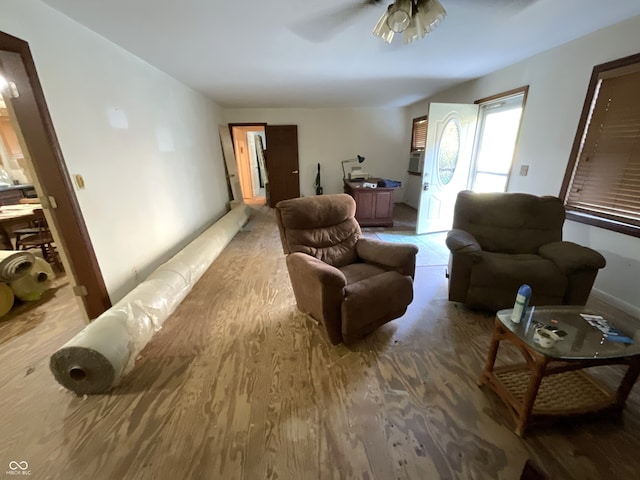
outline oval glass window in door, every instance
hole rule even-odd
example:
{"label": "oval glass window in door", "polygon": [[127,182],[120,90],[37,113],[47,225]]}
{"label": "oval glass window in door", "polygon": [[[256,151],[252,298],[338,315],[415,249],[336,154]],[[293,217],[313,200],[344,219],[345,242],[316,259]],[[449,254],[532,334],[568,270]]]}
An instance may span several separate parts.
{"label": "oval glass window in door", "polygon": [[438,150],[438,174],[441,184],[446,185],[450,182],[453,177],[457,164],[460,148],[460,133],[458,124],[452,119],[446,124],[441,137]]}

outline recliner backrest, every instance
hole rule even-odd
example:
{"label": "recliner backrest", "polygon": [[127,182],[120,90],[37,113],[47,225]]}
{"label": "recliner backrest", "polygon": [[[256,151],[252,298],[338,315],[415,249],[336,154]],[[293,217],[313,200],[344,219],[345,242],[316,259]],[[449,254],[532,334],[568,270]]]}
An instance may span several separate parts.
{"label": "recliner backrest", "polygon": [[565,210],[561,199],[550,196],[538,196],[521,193],[477,193],[469,191],[460,191],[457,197],[454,213],[453,228],[464,230],[472,234],[486,251],[508,253],[537,253],[541,245],[562,240],[562,228],[565,218]]}
{"label": "recliner backrest", "polygon": [[280,201],[275,208],[283,249],[286,254],[300,252],[308,254],[336,267],[340,267],[356,262],[357,258],[355,247],[357,241],[362,236],[360,227],[355,218],[356,205],[354,199],[346,194],[332,194],[292,199]]}

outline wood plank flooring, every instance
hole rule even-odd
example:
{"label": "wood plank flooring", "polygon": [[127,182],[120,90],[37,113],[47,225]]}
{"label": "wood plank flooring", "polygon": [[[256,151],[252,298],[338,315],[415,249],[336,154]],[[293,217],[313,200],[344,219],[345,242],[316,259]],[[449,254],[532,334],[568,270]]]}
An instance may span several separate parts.
{"label": "wood plank flooring", "polygon": [[[583,421],[531,430],[523,440],[515,436],[509,412],[492,393],[476,386],[488,348],[494,316],[467,309],[447,301],[443,266],[417,268],[414,301],[404,317],[389,323],[353,347],[331,346],[320,326],[296,310],[272,211],[256,206],[253,220],[237,235],[144,350],[133,370],[110,395],[78,397],[58,386],[48,369],[49,355],[84,326],[69,307],[73,301],[69,289],[54,292],[45,304],[54,312],[46,315],[36,309],[20,323],[0,322],[0,412],[0,475],[11,461],[28,461],[31,478],[68,479],[393,479],[518,479],[527,458],[556,479],[635,479],[640,469],[640,387],[634,387],[622,420]],[[611,367],[600,374],[613,384],[620,379],[620,370]]]}

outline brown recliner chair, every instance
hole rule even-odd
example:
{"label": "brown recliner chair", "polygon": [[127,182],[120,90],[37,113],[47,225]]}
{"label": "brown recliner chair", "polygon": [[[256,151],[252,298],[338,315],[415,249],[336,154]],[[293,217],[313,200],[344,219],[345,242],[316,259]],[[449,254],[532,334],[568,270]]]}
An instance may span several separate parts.
{"label": "brown recliner chair", "polygon": [[541,197],[519,193],[477,193],[462,190],[458,195],[455,206],[453,228],[448,234],[446,242],[451,253],[449,264],[449,299],[463,303],[469,306],[493,311],[513,307],[519,285],[527,283],[532,289],[531,305],[585,305],[599,269],[606,265],[604,257],[598,252],[571,242],[562,241],[562,228],[565,218],[565,210],[562,201],[558,197],[545,196]]}
{"label": "brown recliner chair", "polygon": [[330,340],[333,344],[353,342],[387,322],[402,316],[413,299],[413,280],[415,269],[415,259],[418,249],[415,245],[383,242],[362,237],[360,227],[355,218],[356,204],[351,196],[344,194],[335,194],[278,201],[275,210],[288,270],[298,308],[324,324]]}

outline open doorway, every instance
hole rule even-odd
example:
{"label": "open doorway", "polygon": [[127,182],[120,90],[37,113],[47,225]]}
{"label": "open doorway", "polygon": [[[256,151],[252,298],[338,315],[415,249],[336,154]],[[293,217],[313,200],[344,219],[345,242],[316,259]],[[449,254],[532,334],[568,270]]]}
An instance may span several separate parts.
{"label": "open doorway", "polygon": [[249,204],[264,205],[266,202],[266,188],[267,184],[266,171],[264,160],[264,150],[266,145],[265,124],[257,124],[255,125],[231,125],[231,129],[235,156],[238,168],[240,184],[243,201]]}
{"label": "open doorway", "polygon": [[471,189],[480,192],[506,192],[513,164],[528,87],[523,87],[477,101],[473,104],[451,104],[431,103],[429,107],[426,143],[419,196],[418,218],[416,224],[416,234],[422,234],[451,230],[455,202],[459,190]]}
{"label": "open doorway", "polygon": [[[5,81],[2,93],[4,99],[8,121],[11,125],[20,149],[19,158],[15,158],[15,163],[8,161],[10,168],[16,170],[14,179],[10,176],[10,183],[30,181],[31,188],[25,196],[36,197],[35,202],[42,207],[47,225],[61,259],[73,293],[79,301],[80,310],[87,320],[95,318],[111,306],[110,301],[71,181],[57,139],[38,77],[34,62],[27,42],[0,31],[0,73]],[[24,165],[23,172],[18,172],[16,166]],[[14,239],[10,246],[15,247]]]}

